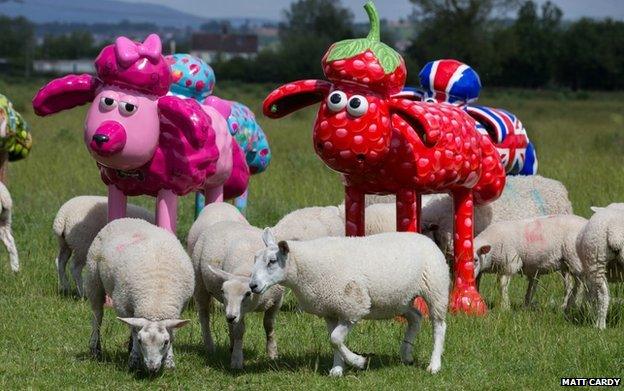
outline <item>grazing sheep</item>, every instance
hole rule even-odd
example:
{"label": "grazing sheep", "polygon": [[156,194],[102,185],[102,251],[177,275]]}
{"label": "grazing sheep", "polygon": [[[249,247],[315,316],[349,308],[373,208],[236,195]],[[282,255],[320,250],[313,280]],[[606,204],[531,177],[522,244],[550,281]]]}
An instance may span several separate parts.
{"label": "grazing sheep", "polygon": [[576,247],[583,266],[584,279],[591,299],[597,311],[596,327],[600,329],[606,329],[606,318],[610,299],[609,295],[608,282],[624,282],[624,210],[610,206],[606,208],[592,208],[595,212],[579,235],[577,240]]}
{"label": "grazing sheep", "polygon": [[159,371],[163,365],[167,368],[174,368],[174,355],[172,345],[174,335],[172,330],[183,326],[190,321],[179,319],[184,306],[193,294],[194,286],[194,276],[192,263],[180,242],[171,232],[140,219],[122,218],[113,221],[104,227],[95,238],[89,250],[87,260],[87,275],[85,288],[94,315],[93,319],[90,346],[91,353],[96,357],[101,357],[100,331],[106,294],[112,298],[118,319],[131,327],[131,348],[128,366],[132,369],[137,369],[142,365],[151,373]]}
{"label": "grazing sheep", "polygon": [[209,354],[215,350],[210,328],[210,309],[213,297],[224,304],[230,337],[231,359],[230,366],[234,369],[243,369],[243,340],[245,329],[245,314],[252,312],[264,312],[264,326],[266,337],[266,350],[270,359],[277,358],[277,345],[275,339],[274,326],[277,314],[281,306],[284,289],[280,286],[275,286],[261,294],[252,293],[249,286],[254,256],[257,251],[263,248],[262,231],[246,223],[226,221],[214,224],[204,229],[198,241],[192,256],[196,279],[194,296],[201,325],[204,344]]}
{"label": "grazing sheep", "polygon": [[[367,207],[376,204],[385,204],[389,203],[394,205],[396,202],[396,196],[392,194],[393,195],[385,195],[367,194],[365,198],[365,204]],[[423,208],[429,204],[432,201],[440,197],[445,196],[445,194],[423,194],[421,200],[421,208]],[[344,206],[344,203],[340,204]]]}
{"label": "grazing sheep", "polygon": [[334,206],[327,206],[325,207],[310,207],[304,208],[291,212],[285,216],[274,226],[273,231],[276,237],[285,240],[309,240],[322,237],[337,236],[345,236],[344,210]]}
{"label": "grazing sheep", "polygon": [[[58,240],[59,246],[59,251],[56,262],[60,288],[63,293],[68,293],[70,289],[69,281],[66,274],[66,268],[69,258],[73,255],[73,262],[71,271],[79,296],[84,296],[82,277],[82,271],[86,263],[87,253],[91,244],[98,233],[108,222],[108,208],[107,197],[99,196],[79,196],[71,199],[62,205],[55,218],[53,225],[53,230]],[[129,217],[142,219],[154,224],[154,215],[143,208],[132,204],[128,204],[127,213]]]}
{"label": "grazing sheep", "polygon": [[[475,207],[474,228],[474,234],[477,235],[490,225],[497,222],[506,221],[514,221],[539,216],[572,214],[572,206],[565,186],[558,181],[537,175],[530,176],[508,176],[502,196],[490,204]],[[450,195],[432,200],[422,212],[422,225],[423,233],[433,238],[449,260],[453,258],[453,205]]]}
{"label": "grazing sheep", "polygon": [[190,228],[187,238],[187,249],[190,255],[191,254],[199,237],[204,230],[211,225],[221,221],[236,221],[242,223],[247,223],[246,219],[236,207],[228,203],[222,202],[217,202],[206,205]]}
{"label": "grazing sheep", "polygon": [[557,216],[540,217],[513,221],[499,222],[491,225],[479,234],[474,240],[475,264],[475,277],[484,272],[498,273],[500,289],[502,298],[502,308],[506,309],[510,307],[508,288],[511,277],[520,272],[527,276],[529,284],[525,296],[525,306],[531,305],[540,275],[559,270],[564,274],[565,292],[563,308],[568,310],[575,301],[582,273],[582,266],[576,250],[576,238],[587,222],[587,219],[573,215],[561,215]]}
{"label": "grazing sheep", "polygon": [[257,254],[250,285],[253,292],[262,294],[279,282],[292,289],[302,309],[325,319],[334,351],[334,362],[329,376],[342,376],[345,363],[361,369],[366,366],[366,358],[352,352],[343,343],[352,327],[361,319],[388,319],[402,313],[408,321],[400,351],[402,361],[407,364],[412,363],[413,340],[419,328],[422,315],[411,304],[416,296],[422,296],[427,303],[433,325],[434,345],[430,363],[427,370],[434,374],[440,370],[446,326],[445,319],[448,302],[450,277],[443,254],[430,239],[422,235],[411,233],[389,233],[364,237],[336,238],[325,238],[309,241],[282,241],[278,243],[270,229],[265,229],[262,237],[266,247]]}
{"label": "grazing sheep", "polygon": [[8,190],[4,184],[0,181],[0,239],[6,248],[9,254],[9,258],[10,266],[13,272],[18,272],[20,268],[18,254],[14,238],[12,232],[12,209],[13,205],[11,196]]}

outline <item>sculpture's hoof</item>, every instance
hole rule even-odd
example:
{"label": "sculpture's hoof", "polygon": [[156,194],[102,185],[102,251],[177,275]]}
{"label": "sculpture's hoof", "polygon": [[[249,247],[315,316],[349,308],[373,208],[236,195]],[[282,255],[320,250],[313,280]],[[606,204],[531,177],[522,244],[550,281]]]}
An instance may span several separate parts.
{"label": "sculpture's hoof", "polygon": [[483,316],[487,314],[487,306],[486,304],[474,286],[461,287],[463,288],[454,287],[451,293],[450,300],[450,312],[455,314],[459,312],[475,316]]}

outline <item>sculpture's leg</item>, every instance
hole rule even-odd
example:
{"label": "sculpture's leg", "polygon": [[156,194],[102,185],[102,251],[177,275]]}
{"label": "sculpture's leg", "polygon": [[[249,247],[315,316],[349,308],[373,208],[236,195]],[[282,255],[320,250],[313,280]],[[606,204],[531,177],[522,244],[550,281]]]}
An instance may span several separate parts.
{"label": "sculpture's leg", "polygon": [[109,222],[117,219],[126,217],[127,197],[125,194],[114,185],[108,185],[108,220]]}
{"label": "sculpture's leg", "polygon": [[200,191],[195,192],[195,219],[198,219],[197,218],[203,209],[205,205],[205,198],[204,194]]}
{"label": "sculpture's leg", "polygon": [[244,215],[246,214],[246,210],[249,190],[247,189],[245,192],[234,200],[234,204],[239,211]]}
{"label": "sculpture's leg", "polygon": [[211,203],[218,202],[223,202],[224,198],[223,190],[223,186],[219,186],[217,187],[205,189],[204,193],[205,195],[205,204],[207,205]]}
{"label": "sculpture's leg", "polygon": [[346,186],[345,191],[345,232],[346,236],[365,236],[365,217],[364,213],[365,207],[365,193],[358,189]]}
{"label": "sculpture's leg", "polygon": [[176,233],[177,213],[177,207],[178,197],[173,191],[165,189],[159,191],[156,202],[156,222],[159,227],[166,229],[175,234]]}
{"label": "sculpture's leg", "polygon": [[419,220],[421,200],[421,195],[416,193],[414,190],[400,189],[396,195],[396,216],[397,232],[420,232],[420,224]]}
{"label": "sculpture's leg", "polygon": [[486,305],[476,288],[476,282],[474,276],[473,231],[473,217],[474,208],[472,191],[469,189],[463,189],[453,192],[454,208],[454,277],[455,279],[453,288],[450,298],[450,312],[463,312],[472,315],[484,315],[488,312]]}

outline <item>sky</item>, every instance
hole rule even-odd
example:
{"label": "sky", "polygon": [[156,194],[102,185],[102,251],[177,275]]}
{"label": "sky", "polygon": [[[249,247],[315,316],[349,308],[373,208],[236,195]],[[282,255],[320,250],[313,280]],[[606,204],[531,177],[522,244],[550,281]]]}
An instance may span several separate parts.
{"label": "sky", "polygon": [[[282,10],[288,6],[293,0],[123,0],[131,2],[147,2],[165,5],[200,16],[216,18],[243,17],[253,17],[279,20],[282,16]],[[624,0],[551,0],[563,10],[565,19],[576,19],[584,16],[598,18],[611,17],[617,19],[624,19]],[[412,6],[408,0],[376,0],[375,2],[382,17],[391,20],[397,20],[411,14]],[[367,21],[366,16],[362,8],[365,0],[342,0],[342,4],[351,9],[354,14],[356,21]],[[547,0],[536,0],[537,3],[542,3]]]}

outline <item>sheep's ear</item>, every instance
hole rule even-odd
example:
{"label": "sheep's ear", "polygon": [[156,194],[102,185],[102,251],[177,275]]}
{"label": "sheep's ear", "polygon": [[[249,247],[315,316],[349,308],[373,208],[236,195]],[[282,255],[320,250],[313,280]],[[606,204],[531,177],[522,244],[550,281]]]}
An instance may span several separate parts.
{"label": "sheep's ear", "polygon": [[434,223],[423,223],[423,230],[429,232],[431,232],[439,230],[439,225]]}
{"label": "sheep's ear", "polygon": [[284,255],[287,255],[290,251],[288,243],[285,241],[280,241],[278,244],[279,251]]}
{"label": "sheep's ear", "polygon": [[136,328],[142,328],[148,324],[150,324],[148,320],[144,318],[125,318],[117,317],[117,319],[131,327]]}
{"label": "sheep's ear", "polygon": [[35,113],[40,116],[44,116],[52,114],[91,102],[95,99],[97,89],[101,84],[100,80],[86,73],[82,75],[68,75],[64,77],[53,80],[41,88],[32,100],[32,103]]}
{"label": "sheep's ear", "polygon": [[605,209],[604,207],[591,206],[590,209],[595,213]]}
{"label": "sheep's ear", "polygon": [[212,278],[218,280],[218,285],[221,285],[226,281],[230,280],[233,276],[233,275],[218,268],[213,267],[207,264],[208,268],[208,273],[210,273]]}
{"label": "sheep's ear", "polygon": [[180,328],[188,324],[191,321],[188,319],[183,320],[181,319],[167,319],[160,322],[166,329],[175,329]]}
{"label": "sheep's ear", "polygon": [[280,118],[305,107],[321,102],[329,93],[332,87],[331,83],[321,80],[299,80],[279,87],[268,95],[263,104],[263,113],[270,118]]}
{"label": "sheep's ear", "polygon": [[262,239],[266,247],[276,246],[276,240],[274,236],[274,235],[269,227],[267,227],[263,230]]}
{"label": "sheep's ear", "polygon": [[488,254],[491,250],[491,245],[486,244],[486,245],[481,246],[477,251],[477,254],[480,256]]}

